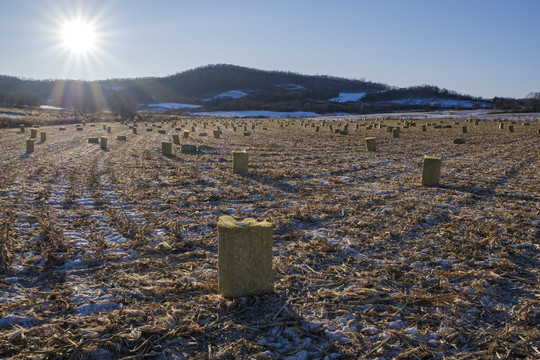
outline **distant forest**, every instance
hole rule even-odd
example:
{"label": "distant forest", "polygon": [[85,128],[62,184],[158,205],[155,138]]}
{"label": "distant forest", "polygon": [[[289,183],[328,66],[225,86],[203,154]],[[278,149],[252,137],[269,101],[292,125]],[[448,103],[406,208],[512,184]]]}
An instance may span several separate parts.
{"label": "distant forest", "polygon": [[[263,110],[286,111],[307,111],[321,113],[367,113],[372,112],[422,109],[426,106],[403,103],[391,103],[397,100],[420,99],[463,100],[505,111],[540,111],[540,93],[532,93],[525,99],[496,98],[487,100],[428,85],[399,88],[371,81],[348,79],[323,75],[312,76],[282,71],[267,71],[226,64],[218,64],[205,66],[160,78],[110,79],[98,81],[54,80],[30,80],[0,75],[0,106],[7,107],[38,106],[44,104],[85,112],[93,112],[109,109],[116,113],[135,113],[138,104],[150,104],[158,102],[172,102],[201,105],[206,111],[225,110]],[[336,102],[329,100],[338,97],[340,93],[366,93],[360,101]],[[246,96],[239,98],[216,96],[231,90],[245,91]]]}

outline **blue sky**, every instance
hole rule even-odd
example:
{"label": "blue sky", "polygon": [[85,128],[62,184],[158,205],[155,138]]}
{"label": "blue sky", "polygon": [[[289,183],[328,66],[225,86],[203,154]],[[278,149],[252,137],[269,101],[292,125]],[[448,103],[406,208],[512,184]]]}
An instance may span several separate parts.
{"label": "blue sky", "polygon": [[[540,92],[540,0],[385,0],[329,1],[279,0],[267,1],[249,0],[207,1],[161,0],[148,1],[134,0],[0,0],[0,74],[35,79],[53,79],[62,78],[92,80],[99,79],[170,75],[208,64],[226,63],[268,70],[292,71],[304,74],[321,74],[380,82],[395,86],[433,85],[467,94],[489,98],[496,96],[523,97],[533,91]],[[61,29],[64,23],[77,17],[91,23],[96,37],[94,49],[83,55],[73,55],[62,43]]]}

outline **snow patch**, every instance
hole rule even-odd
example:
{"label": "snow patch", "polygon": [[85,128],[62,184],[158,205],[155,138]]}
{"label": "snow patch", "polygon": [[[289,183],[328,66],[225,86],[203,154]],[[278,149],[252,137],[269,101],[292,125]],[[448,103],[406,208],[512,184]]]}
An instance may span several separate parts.
{"label": "snow patch", "polygon": [[243,118],[260,117],[271,118],[294,117],[310,117],[319,116],[319,114],[311,112],[304,112],[300,111],[294,112],[286,112],[264,111],[215,111],[213,112],[199,112],[191,113],[191,115],[210,116],[232,117]]}
{"label": "snow patch", "polygon": [[338,97],[333,98],[329,99],[329,101],[341,103],[350,102],[354,102],[359,100],[365,97],[366,93],[365,92],[355,93],[342,93],[340,92]]}
{"label": "snow patch", "polygon": [[280,84],[275,86],[278,87],[282,88],[286,90],[296,91],[300,90],[303,91],[307,91],[308,89],[300,85],[299,85],[291,83],[289,84]]}
{"label": "snow patch", "polygon": [[47,110],[61,110],[64,108],[58,107],[47,105],[40,105],[39,108]]}
{"label": "snow patch", "polygon": [[464,100],[452,99],[430,98],[426,98],[424,99],[420,98],[403,99],[388,101],[391,103],[404,105],[427,106],[437,106],[445,108],[461,107],[464,108],[472,108],[476,106],[485,107],[490,106],[486,103],[476,101]]}
{"label": "snow patch", "polygon": [[230,91],[224,92],[217,95],[213,97],[214,99],[217,98],[231,98],[236,99],[244,97],[248,95],[248,93],[243,91],[236,90],[232,90]]}
{"label": "snow patch", "polygon": [[[178,103],[157,103],[153,104],[148,104],[147,106],[157,111],[162,111],[178,109],[193,109],[200,108],[203,106],[201,105],[188,104]],[[143,106],[145,105],[139,104],[139,106]]]}

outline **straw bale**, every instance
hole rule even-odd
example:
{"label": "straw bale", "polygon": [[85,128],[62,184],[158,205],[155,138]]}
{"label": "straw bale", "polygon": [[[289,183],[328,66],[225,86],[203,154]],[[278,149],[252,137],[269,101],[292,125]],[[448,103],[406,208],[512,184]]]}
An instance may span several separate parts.
{"label": "straw bale", "polygon": [[442,160],[438,157],[429,156],[425,156],[423,161],[422,182],[422,186],[433,186],[439,184],[441,165]]}
{"label": "straw bale", "polygon": [[195,153],[199,150],[198,149],[197,145],[187,144],[183,144],[181,147],[181,152],[184,153]]}
{"label": "straw bale", "polygon": [[108,138],[105,136],[100,136],[100,145],[101,149],[107,149],[108,143],[107,145],[108,141]]}
{"label": "straw bale", "polygon": [[34,152],[34,140],[32,139],[26,139],[26,153],[30,153]]}
{"label": "straw bale", "polygon": [[367,150],[373,152],[377,151],[377,149],[376,138],[372,137],[367,137],[369,138],[365,138],[365,139]]}
{"label": "straw bale", "polygon": [[165,156],[171,156],[172,154],[172,143],[170,142],[163,142],[161,143],[162,147],[162,155]]}
{"label": "straw bale", "polygon": [[246,150],[241,150],[243,151],[233,151],[232,153],[233,169],[233,174],[240,174],[249,172],[248,167],[248,154]]}
{"label": "straw bale", "polygon": [[218,292],[225,297],[238,297],[270,293],[274,291],[272,267],[272,243],[273,225],[266,221],[257,221],[251,218],[238,222],[231,216],[226,215],[219,218],[218,227]]}

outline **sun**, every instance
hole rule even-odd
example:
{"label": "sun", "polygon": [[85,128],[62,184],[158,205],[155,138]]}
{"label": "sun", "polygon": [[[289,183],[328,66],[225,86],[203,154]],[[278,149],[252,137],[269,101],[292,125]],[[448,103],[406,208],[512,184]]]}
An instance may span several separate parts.
{"label": "sun", "polygon": [[70,52],[77,55],[77,54],[82,55],[90,53],[95,49],[96,43],[96,32],[92,25],[88,22],[78,20],[76,21],[71,21],[67,22],[62,26],[61,35],[63,47]]}

